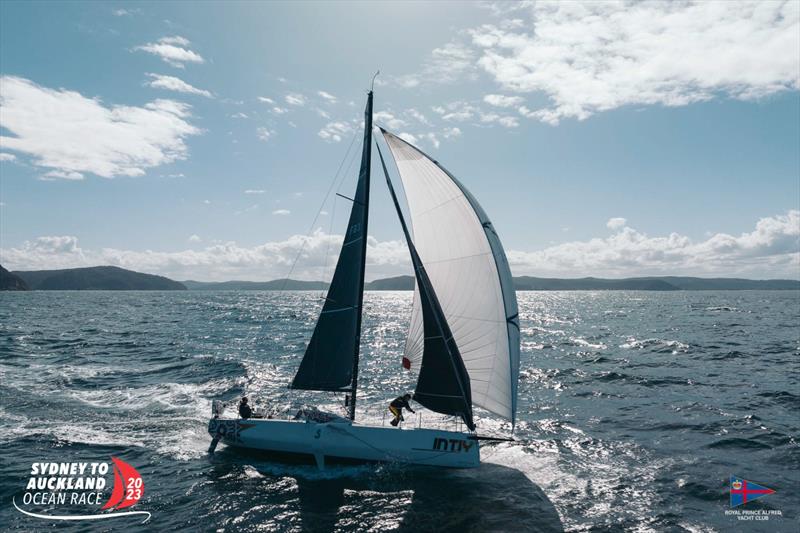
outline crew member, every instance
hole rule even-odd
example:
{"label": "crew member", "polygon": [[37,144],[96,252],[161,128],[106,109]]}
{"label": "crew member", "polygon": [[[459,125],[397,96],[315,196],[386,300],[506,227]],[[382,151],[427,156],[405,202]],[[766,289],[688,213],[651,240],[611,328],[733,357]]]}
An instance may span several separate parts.
{"label": "crew member", "polygon": [[243,397],[240,402],[238,409],[240,418],[245,419],[250,418],[253,414],[252,410],[248,403],[248,397]]}
{"label": "crew member", "polygon": [[399,422],[403,421],[402,409],[405,408],[412,413],[416,412],[410,407],[409,401],[411,400],[411,394],[405,394],[404,396],[398,397],[391,402],[389,406],[390,411],[395,418],[390,422],[392,426],[398,426]]}

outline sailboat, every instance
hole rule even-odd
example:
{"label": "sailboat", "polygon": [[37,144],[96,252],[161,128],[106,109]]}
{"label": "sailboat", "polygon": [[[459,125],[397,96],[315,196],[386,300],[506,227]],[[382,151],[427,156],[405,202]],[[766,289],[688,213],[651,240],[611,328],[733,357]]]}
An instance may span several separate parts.
{"label": "sailboat", "polygon": [[467,430],[459,431],[431,428],[399,428],[361,424],[356,421],[359,363],[371,173],[373,126],[373,91],[369,90],[366,103],[360,171],[340,255],[316,326],[290,389],[345,393],[349,417],[322,414],[297,420],[259,419],[225,419],[221,403],[215,401],[208,431],[213,438],[211,452],[220,441],[229,446],[271,453],[312,458],[321,469],[329,462],[394,462],[457,468],[477,467],[480,462],[480,441],[493,438],[477,434],[473,408],[477,406],[511,421],[512,431],[515,421],[519,367],[519,318],[510,269],[498,235],[478,201],[450,172],[416,146],[380,127],[380,134],[389,150],[403,185],[413,230],[413,239],[393,186],[380,146],[376,143],[382,169],[408,246],[415,275],[413,311],[401,366],[419,374],[412,400],[432,411],[461,419]]}

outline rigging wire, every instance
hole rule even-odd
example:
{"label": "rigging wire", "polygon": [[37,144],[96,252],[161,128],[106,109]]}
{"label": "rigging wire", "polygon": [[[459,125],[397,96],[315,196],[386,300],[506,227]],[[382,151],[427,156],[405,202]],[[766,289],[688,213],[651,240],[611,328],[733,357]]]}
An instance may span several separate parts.
{"label": "rigging wire", "polygon": [[[340,163],[323,200],[318,210],[306,235],[306,238],[310,236],[325,205],[338,179],[343,166],[348,157],[357,137],[357,131],[355,131],[344,157]],[[308,239],[305,239],[303,242],[294,259],[287,275],[285,278],[280,290],[283,291],[288,283],[289,279],[293,272],[301,255],[305,248]]]}
{"label": "rigging wire", "polygon": [[[337,194],[339,193],[344,182],[346,176],[348,176],[358,152],[356,149],[350,156],[349,162],[345,170],[339,178],[339,184],[336,190]],[[328,264],[330,255],[331,243],[329,238],[326,247],[323,271],[323,280],[328,280],[328,272],[331,265]],[[334,197],[332,210],[329,227],[328,236],[332,234],[337,202],[337,198]],[[320,296],[323,300],[325,296],[324,288]]]}

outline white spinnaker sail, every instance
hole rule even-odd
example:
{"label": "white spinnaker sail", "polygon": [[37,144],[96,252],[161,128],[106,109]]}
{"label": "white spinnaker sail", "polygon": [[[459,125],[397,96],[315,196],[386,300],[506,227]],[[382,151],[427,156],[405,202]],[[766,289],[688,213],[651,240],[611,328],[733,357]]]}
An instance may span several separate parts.
{"label": "white spinnaker sail", "polygon": [[[515,419],[519,362],[519,328],[517,304],[510,271],[502,246],[488,218],[473,196],[446,171],[422,152],[400,138],[384,131],[384,137],[392,153],[403,184],[411,218],[415,245],[441,304],[470,377],[473,404],[510,419]],[[422,319],[417,290],[415,287],[414,307],[404,356],[412,369],[418,371],[422,357],[423,337]]]}

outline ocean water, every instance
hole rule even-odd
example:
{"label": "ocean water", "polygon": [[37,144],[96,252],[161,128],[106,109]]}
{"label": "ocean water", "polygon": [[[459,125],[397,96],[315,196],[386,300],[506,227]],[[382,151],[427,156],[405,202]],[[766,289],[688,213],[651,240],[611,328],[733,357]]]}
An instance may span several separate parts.
{"label": "ocean water", "polygon": [[[318,292],[41,292],[0,294],[0,526],[7,530],[40,530],[64,527],[80,530],[295,531],[711,531],[797,531],[800,506],[800,292],[624,292],[519,292],[522,344],[517,442],[482,445],[483,466],[474,470],[439,470],[391,465],[336,466],[320,473],[314,466],[273,463],[223,447],[209,457],[206,427],[212,399],[234,401],[244,393],[277,411],[290,413],[304,402],[339,411],[341,399],[325,393],[300,393],[286,388],[300,360],[321,303]],[[143,526],[134,517],[68,525],[26,517],[12,507],[12,498],[21,496],[33,461],[108,461],[112,455],[137,467],[145,482],[145,496],[136,508],[150,511],[153,519]],[[413,379],[399,367],[411,302],[411,292],[371,292],[366,295],[358,418],[377,424],[386,423],[386,401],[413,387]],[[728,478],[734,474],[777,490],[745,508],[782,511],[767,522],[740,522],[728,515]],[[508,433],[508,424],[484,412],[476,413],[480,433]],[[453,424],[423,409],[421,424]]]}

